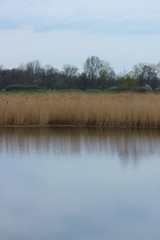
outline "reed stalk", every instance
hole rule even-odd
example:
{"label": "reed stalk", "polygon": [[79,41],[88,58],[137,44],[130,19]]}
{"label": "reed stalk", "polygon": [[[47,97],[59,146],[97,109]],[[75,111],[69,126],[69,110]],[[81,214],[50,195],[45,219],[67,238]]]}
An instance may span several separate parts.
{"label": "reed stalk", "polygon": [[160,96],[153,94],[139,94],[135,93],[119,94],[115,95],[111,94],[95,94],[69,93],[39,94],[27,95],[20,93],[21,94],[0,95],[0,126],[29,126],[64,125],[85,126],[108,127],[126,127],[135,128],[139,127],[144,128],[156,128],[160,127]]}

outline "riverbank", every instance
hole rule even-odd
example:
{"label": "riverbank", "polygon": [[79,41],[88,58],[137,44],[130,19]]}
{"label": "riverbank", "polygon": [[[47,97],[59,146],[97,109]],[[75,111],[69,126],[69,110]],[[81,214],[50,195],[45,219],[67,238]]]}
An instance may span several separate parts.
{"label": "riverbank", "polygon": [[113,95],[115,94],[92,94],[72,93],[34,94],[28,95],[21,93],[16,94],[0,94],[0,126],[77,126],[109,127],[148,128],[160,128],[160,96],[155,94],[141,94],[129,93]]}

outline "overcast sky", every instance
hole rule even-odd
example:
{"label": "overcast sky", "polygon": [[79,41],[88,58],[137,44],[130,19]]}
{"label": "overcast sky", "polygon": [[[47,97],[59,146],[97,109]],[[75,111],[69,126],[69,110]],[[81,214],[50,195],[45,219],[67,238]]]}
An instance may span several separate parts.
{"label": "overcast sky", "polygon": [[0,0],[0,64],[7,68],[18,67],[20,63],[25,63],[32,60],[39,60],[43,65],[50,64],[59,69],[65,64],[69,64],[76,65],[81,71],[83,68],[83,64],[88,56],[95,55],[110,62],[118,73],[124,69],[130,70],[134,64],[141,62],[152,63],[156,63],[160,62],[160,0],[136,0],[132,1],[126,0],[22,0]]}

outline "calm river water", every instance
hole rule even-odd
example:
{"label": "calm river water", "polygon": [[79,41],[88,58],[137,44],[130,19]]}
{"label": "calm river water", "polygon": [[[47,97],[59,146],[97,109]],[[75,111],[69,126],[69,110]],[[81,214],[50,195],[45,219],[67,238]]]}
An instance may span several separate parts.
{"label": "calm river water", "polygon": [[1,128],[0,131],[0,239],[5,240],[160,240],[160,130],[120,130],[88,129],[66,128],[32,128],[28,129],[18,128],[13,128],[9,129]]}

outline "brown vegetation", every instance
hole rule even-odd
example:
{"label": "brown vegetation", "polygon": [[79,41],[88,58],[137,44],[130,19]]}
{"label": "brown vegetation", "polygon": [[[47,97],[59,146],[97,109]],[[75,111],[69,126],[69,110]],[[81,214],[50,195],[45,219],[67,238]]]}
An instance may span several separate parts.
{"label": "brown vegetation", "polygon": [[117,127],[160,127],[160,96],[153,94],[132,94],[134,93],[111,95],[113,94],[95,94],[69,93],[56,93],[54,94],[38,94],[28,95],[22,94],[0,95],[0,126],[7,126],[11,125],[16,126],[29,126],[34,125],[38,126],[53,125],[64,125],[87,126]]}

